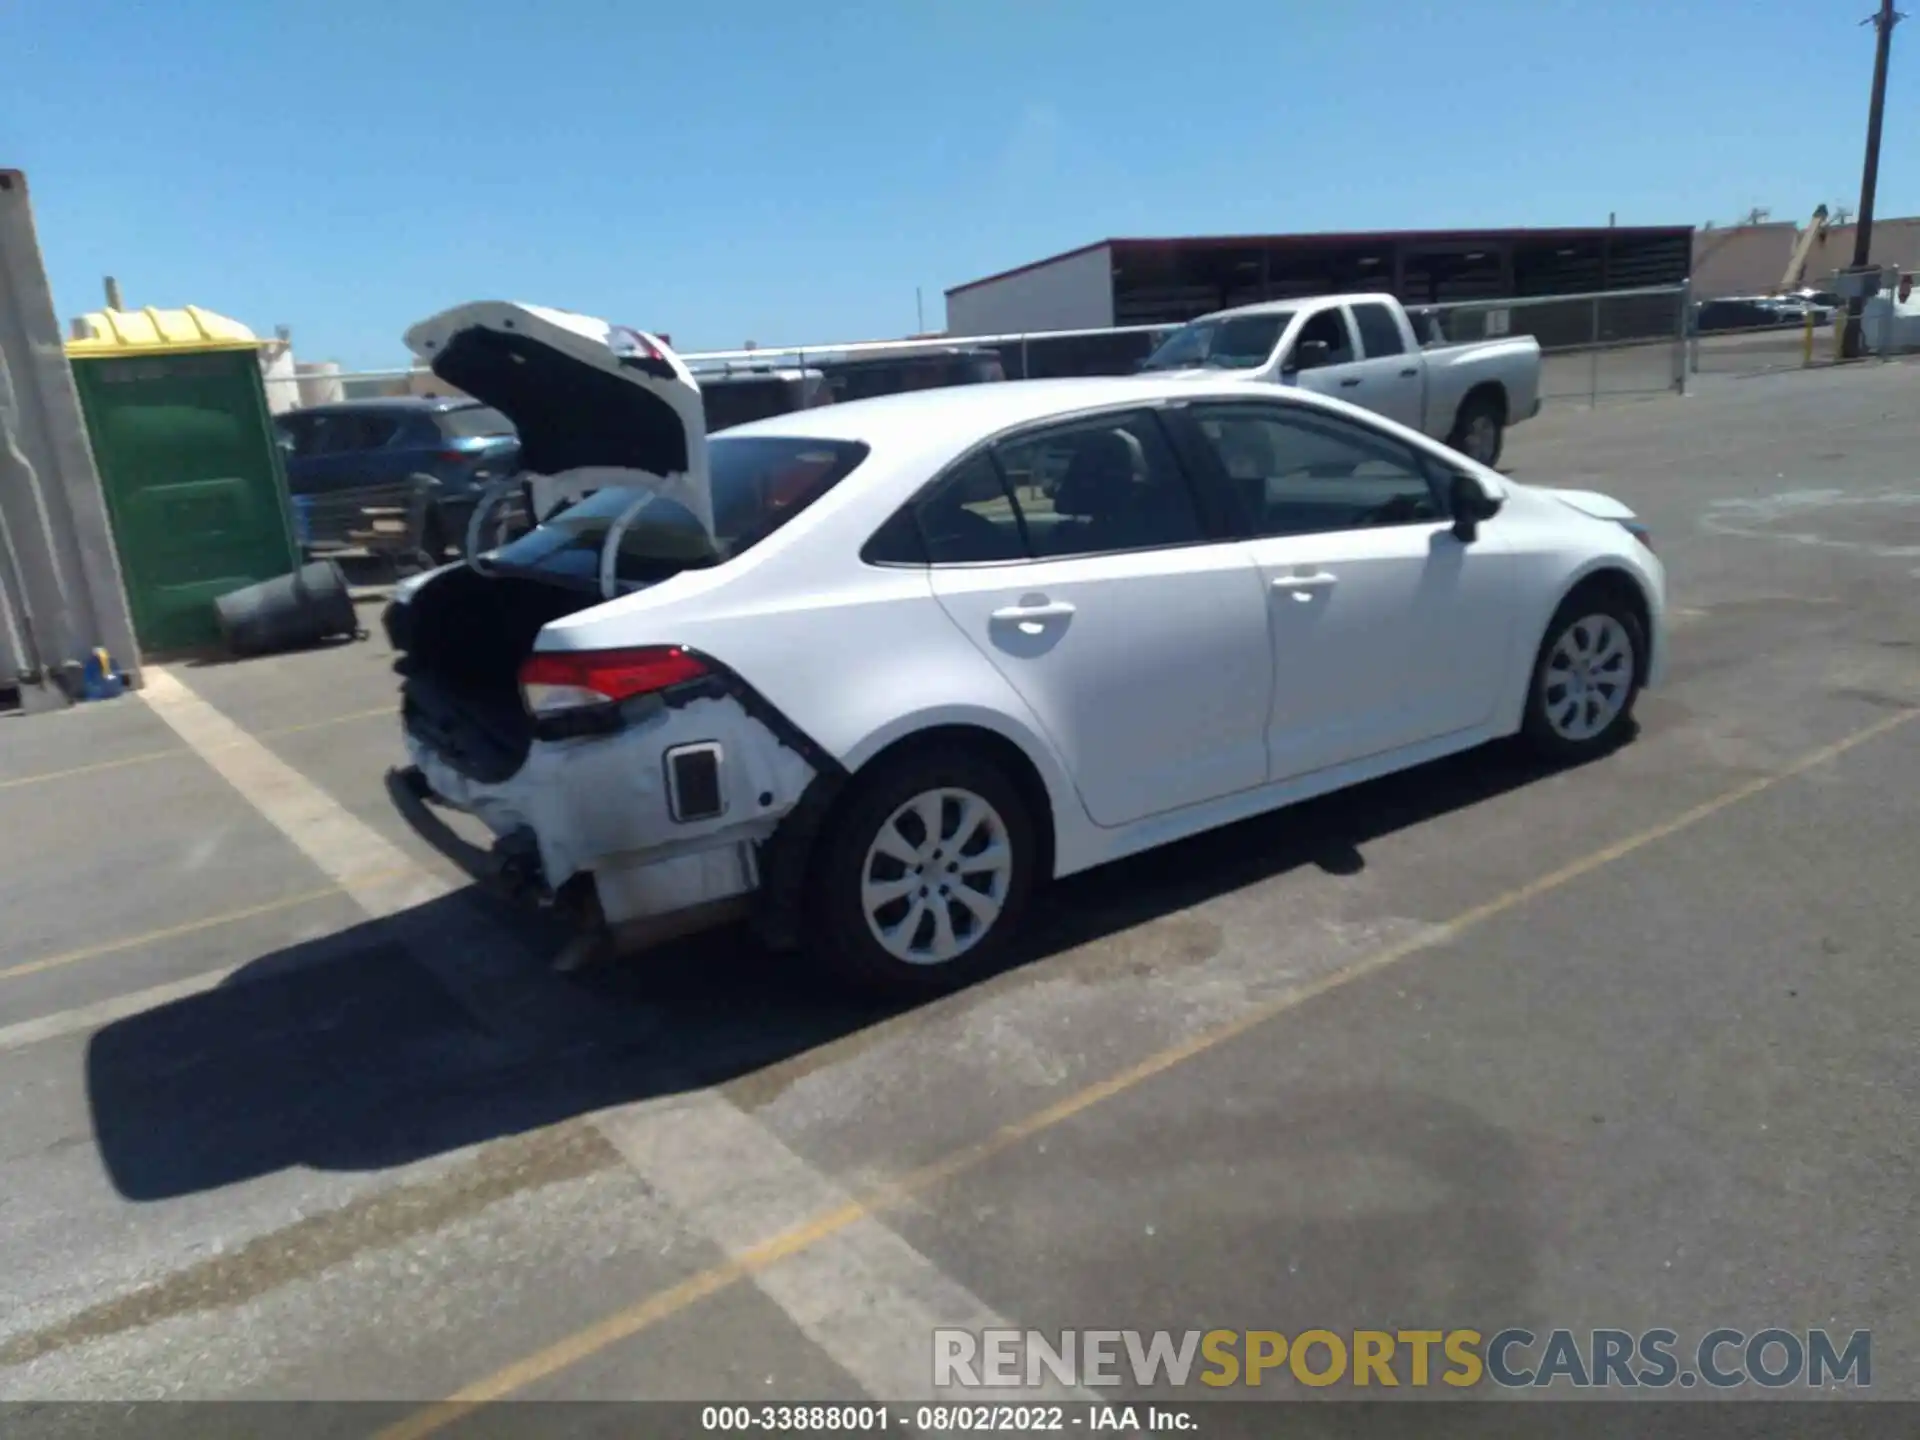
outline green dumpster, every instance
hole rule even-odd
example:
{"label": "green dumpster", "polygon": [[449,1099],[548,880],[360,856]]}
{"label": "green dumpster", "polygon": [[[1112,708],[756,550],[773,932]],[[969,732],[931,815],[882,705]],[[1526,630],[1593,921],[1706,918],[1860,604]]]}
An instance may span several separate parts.
{"label": "green dumpster", "polygon": [[218,642],[215,598],[241,587],[288,573],[300,563],[281,460],[267,404],[257,342],[243,327],[191,307],[183,311],[101,312],[84,322],[93,333],[67,346],[112,525],[136,635],[143,652],[192,648]]}

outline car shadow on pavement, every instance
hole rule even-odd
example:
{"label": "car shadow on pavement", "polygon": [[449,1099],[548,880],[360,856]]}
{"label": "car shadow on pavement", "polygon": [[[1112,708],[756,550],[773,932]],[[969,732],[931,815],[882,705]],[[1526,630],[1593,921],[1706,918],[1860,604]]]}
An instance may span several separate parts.
{"label": "car shadow on pavement", "polygon": [[[627,1102],[727,1084],[898,1015],[901,1011],[837,993],[805,956],[771,954],[736,929],[698,937],[568,977],[547,967],[562,938],[545,916],[508,907],[475,887],[257,959],[217,987],[106,1025],[90,1039],[86,1065],[94,1132],[105,1169],[122,1196],[145,1202],[199,1193],[295,1167],[362,1172],[407,1164]],[[1044,893],[1013,967],[1030,963],[1305,865],[1341,876],[1362,870],[1368,841],[1529,784],[1550,772],[1507,746],[1494,746],[1239,824],[1076,877]]]}

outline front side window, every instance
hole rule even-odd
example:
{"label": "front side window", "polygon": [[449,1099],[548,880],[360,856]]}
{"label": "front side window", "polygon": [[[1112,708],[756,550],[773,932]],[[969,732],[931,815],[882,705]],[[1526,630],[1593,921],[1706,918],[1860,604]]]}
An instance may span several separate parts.
{"label": "front side window", "polygon": [[1446,516],[1422,458],[1412,449],[1345,420],[1288,408],[1232,405],[1195,407],[1188,413],[1221,466],[1248,530],[1263,537],[1328,533],[1393,525],[1434,523]]}
{"label": "front side window", "polygon": [[[1310,315],[1293,341],[1290,352],[1290,361],[1296,368],[1309,369],[1320,366],[1349,363],[1356,358],[1343,308],[1331,307]],[[1315,357],[1304,348],[1316,342],[1325,346],[1325,353]]]}

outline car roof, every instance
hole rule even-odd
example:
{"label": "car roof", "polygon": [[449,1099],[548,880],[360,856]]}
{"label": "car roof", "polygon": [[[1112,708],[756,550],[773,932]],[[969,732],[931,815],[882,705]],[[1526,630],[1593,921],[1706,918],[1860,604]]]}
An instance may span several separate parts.
{"label": "car roof", "polygon": [[728,430],[715,439],[758,435],[860,441],[881,448],[958,450],[1006,429],[1099,408],[1182,399],[1284,398],[1335,411],[1349,409],[1337,401],[1305,391],[1238,380],[1211,381],[1132,374],[1128,376],[1006,381],[928,389],[846,402],[757,420]]}
{"label": "car roof", "polygon": [[344,400],[300,407],[295,413],[300,414],[362,412],[376,410],[427,413],[437,413],[466,408],[484,408],[481,402],[468,398],[444,397],[394,396]]}
{"label": "car roof", "polygon": [[1328,301],[1348,304],[1361,303],[1391,303],[1397,298],[1385,292],[1359,292],[1310,295],[1278,300],[1263,301],[1211,312],[1197,319],[1209,321],[1295,312],[1308,304]]}

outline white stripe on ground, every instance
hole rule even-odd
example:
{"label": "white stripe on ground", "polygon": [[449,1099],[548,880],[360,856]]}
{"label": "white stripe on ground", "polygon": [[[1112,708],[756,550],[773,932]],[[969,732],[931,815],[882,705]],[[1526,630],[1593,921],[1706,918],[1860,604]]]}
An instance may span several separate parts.
{"label": "white stripe on ground", "polygon": [[[814,1250],[756,1272],[754,1282],[811,1341],[877,1400],[932,1399],[932,1333],[939,1327],[1006,1327],[988,1307],[879,1221],[868,1215]],[[715,1091],[613,1108],[592,1121],[642,1178],[675,1205],[691,1228],[733,1257],[831,1207],[851,1203],[847,1193],[796,1155],[767,1128]],[[385,918],[445,896],[458,887],[422,868],[163,667],[149,667],[140,695],[172,729],[370,917]],[[414,956],[472,1008],[477,992],[456,973],[472,955],[416,952]],[[209,988],[202,978],[177,984]]]}
{"label": "white stripe on ground", "polygon": [[153,987],[0,1027],[0,1053],[74,1034],[85,1033],[172,1002],[216,989],[247,965],[235,965],[190,976]]}
{"label": "white stripe on ground", "polygon": [[[933,1331],[942,1325],[976,1331],[1008,1324],[870,1213],[802,1252],[780,1261],[753,1276],[758,1287],[873,1397],[889,1400],[1094,1400],[1093,1394],[1059,1388],[1002,1393],[978,1389],[939,1393],[932,1383]],[[854,1196],[812,1168],[760,1123],[711,1090],[673,1101],[624,1108],[595,1117],[602,1132],[644,1181],[735,1259],[825,1213],[839,1212],[854,1203]]]}

